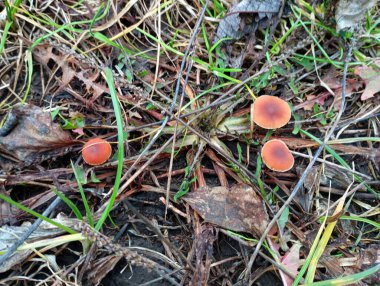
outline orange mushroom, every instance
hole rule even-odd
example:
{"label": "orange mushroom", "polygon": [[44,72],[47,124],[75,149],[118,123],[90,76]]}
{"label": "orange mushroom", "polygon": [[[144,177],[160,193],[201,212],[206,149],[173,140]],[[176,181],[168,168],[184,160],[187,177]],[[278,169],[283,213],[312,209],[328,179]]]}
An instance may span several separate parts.
{"label": "orange mushroom", "polygon": [[268,129],[276,129],[281,127],[287,124],[291,117],[291,110],[287,102],[275,96],[264,95],[259,97],[254,101],[253,106],[253,121],[258,125],[263,128]]}
{"label": "orange mushroom", "polygon": [[265,143],[262,149],[261,154],[263,161],[268,168],[274,171],[285,172],[289,170],[293,167],[294,163],[294,158],[287,146],[283,141],[277,139],[273,139]]}
{"label": "orange mushroom", "polygon": [[103,139],[99,138],[95,138],[90,140],[83,146],[82,151],[82,155],[84,160],[87,164],[95,166],[96,165],[100,165],[107,161],[110,157],[111,156],[112,150],[110,143]]}

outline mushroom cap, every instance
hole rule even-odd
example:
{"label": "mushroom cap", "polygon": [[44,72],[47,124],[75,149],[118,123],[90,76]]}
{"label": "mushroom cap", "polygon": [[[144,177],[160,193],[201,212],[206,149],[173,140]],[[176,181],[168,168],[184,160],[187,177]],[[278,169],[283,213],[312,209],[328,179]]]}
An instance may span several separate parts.
{"label": "mushroom cap", "polygon": [[291,110],[287,102],[275,96],[264,95],[259,97],[254,101],[253,106],[253,119],[256,124],[263,128],[268,129],[274,129],[279,128],[287,124],[291,117]]}
{"label": "mushroom cap", "polygon": [[95,138],[90,140],[86,143],[85,144],[82,149],[82,155],[84,160],[87,164],[95,166],[96,165],[100,165],[107,161],[110,157],[112,152],[112,149],[110,143],[103,139],[99,138]]}
{"label": "mushroom cap", "polygon": [[289,170],[293,167],[294,163],[294,158],[287,146],[283,141],[277,139],[273,139],[265,143],[262,149],[261,154],[263,161],[268,168],[274,171],[285,172]]}

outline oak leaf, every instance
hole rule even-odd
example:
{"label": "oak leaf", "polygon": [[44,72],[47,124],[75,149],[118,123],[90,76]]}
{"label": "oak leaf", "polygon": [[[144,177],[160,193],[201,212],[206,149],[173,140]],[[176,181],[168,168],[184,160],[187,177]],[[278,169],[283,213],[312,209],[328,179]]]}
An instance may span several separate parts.
{"label": "oak leaf", "polygon": [[250,233],[259,236],[266,228],[268,224],[268,216],[265,209],[264,204],[260,196],[248,185],[239,184],[229,188],[223,187],[201,188],[194,192],[188,193],[184,199],[204,220],[230,230]]}

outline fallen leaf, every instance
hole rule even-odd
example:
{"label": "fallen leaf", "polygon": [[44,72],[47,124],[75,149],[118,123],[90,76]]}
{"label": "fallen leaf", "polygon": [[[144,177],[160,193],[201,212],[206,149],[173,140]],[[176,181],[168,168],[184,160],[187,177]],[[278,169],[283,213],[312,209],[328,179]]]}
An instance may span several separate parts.
{"label": "fallen leaf", "polygon": [[339,0],[337,7],[335,17],[337,23],[336,28],[337,32],[338,32],[347,28],[351,29],[357,26],[365,17],[366,11],[372,8],[376,4],[377,0]]}
{"label": "fallen leaf", "polygon": [[0,166],[4,168],[10,168],[9,160],[4,159],[11,155],[13,160],[19,161],[19,164],[28,165],[46,160],[47,159],[61,155],[68,152],[69,146],[72,142],[71,138],[69,133],[61,129],[60,124],[53,123],[50,112],[45,111],[36,106],[27,104],[23,105],[15,105],[11,112],[17,117],[15,125],[7,134],[3,134],[0,138]]}
{"label": "fallen leaf", "polygon": [[[324,91],[318,94],[309,94],[305,96],[306,100],[300,104],[295,106],[295,110],[301,109],[301,108],[307,111],[312,111],[315,103],[317,103],[322,106],[324,105],[326,100],[331,96],[334,96],[334,102],[333,104],[336,111],[340,110],[341,99],[343,90],[342,87],[342,79],[337,75],[335,70],[330,71],[321,79],[323,83],[320,85],[328,90]],[[353,94],[353,92],[359,90],[363,84],[355,79],[347,79],[346,86],[346,98]]]}
{"label": "fallen leaf", "polygon": [[[66,51],[64,46],[59,48],[50,44],[45,43],[36,46],[33,50],[34,59],[44,65],[46,69],[50,72],[51,76],[58,80],[59,86],[53,93],[57,94],[63,90],[67,91],[77,99],[89,106],[95,105],[97,110],[102,111],[106,111],[107,109],[100,105],[96,105],[93,103],[104,93],[109,93],[108,87],[101,81],[102,77],[99,76],[102,71],[101,67],[98,66],[86,58],[82,58],[71,51],[70,49]],[[115,77],[115,84],[117,87],[122,86],[125,90],[124,96],[118,93],[118,97],[128,101],[129,103],[137,104],[138,100],[138,95],[144,95],[145,91],[141,88],[129,83],[129,82],[121,77],[117,77],[117,81]],[[76,95],[76,92],[72,91],[69,85],[74,78],[78,79],[83,84],[85,89],[93,96],[89,101],[83,96]],[[55,63],[54,69],[50,67],[51,62]],[[61,71],[61,75],[57,75],[57,71]],[[78,87],[78,82],[74,84]]]}
{"label": "fallen leaf", "polygon": [[[285,254],[282,256],[279,251],[280,251],[281,246],[272,239],[273,238],[268,238],[268,243],[270,247],[277,256],[282,265],[295,277],[298,273],[298,269],[301,265],[300,256],[301,243],[297,242],[294,243],[291,248],[287,250]],[[294,279],[283,272],[283,271],[279,270],[282,281],[284,286],[291,286],[294,280]]]}
{"label": "fallen leaf", "polygon": [[[299,268],[301,264],[300,259],[300,252],[301,244],[299,243],[295,243],[285,254],[281,259],[281,263],[285,266],[288,271],[295,276],[296,276],[298,272],[298,268]],[[283,283],[283,285],[292,285],[294,279],[285,274],[284,272],[280,270],[280,275],[282,279]]]}
{"label": "fallen leaf", "polygon": [[[336,111],[340,110],[341,106],[341,99],[343,92],[342,79],[337,73],[335,69],[331,69],[322,79],[321,87],[322,86],[328,90],[325,92],[326,96],[331,95],[335,97],[333,104]],[[347,97],[351,96],[353,92],[358,90],[362,87],[362,83],[354,79],[349,78],[346,82],[346,91],[345,96]]]}
{"label": "fallen leaf", "polygon": [[102,84],[97,83],[96,80],[98,78],[98,74],[92,74],[86,75],[88,74],[83,71],[76,73],[76,77],[82,81],[83,81],[86,87],[86,89],[89,93],[93,95],[91,101],[91,102],[95,102],[99,97],[101,95],[104,93],[110,93],[108,87]]}
{"label": "fallen leaf", "polygon": [[302,108],[307,111],[312,111],[313,109],[314,104],[317,103],[321,105],[324,105],[325,101],[329,95],[329,93],[325,92],[318,95],[311,94],[307,95],[305,95],[306,99],[303,103],[297,106],[297,110],[298,109]]}
{"label": "fallen leaf", "polygon": [[232,38],[233,40],[237,40],[244,36],[252,33],[259,27],[261,28],[266,26],[273,16],[278,14],[281,6],[281,1],[277,0],[270,1],[254,0],[244,0],[232,7],[224,18],[220,21],[215,38],[215,42],[222,38]]}
{"label": "fallen leaf", "polygon": [[64,55],[56,55],[53,50],[53,46],[49,46],[39,45],[34,50],[34,54],[35,58],[43,64],[47,66],[50,60],[52,60],[57,63],[62,72],[62,76],[61,77],[62,81],[62,85],[60,86],[59,91],[63,89],[73,79],[75,75],[75,71],[70,67],[70,63],[74,63],[75,61],[73,57]]}
{"label": "fallen leaf", "polygon": [[372,66],[366,66],[364,65],[360,67],[356,67],[354,70],[355,74],[361,77],[364,81],[366,86],[361,96],[361,100],[366,100],[369,98],[374,97],[374,94],[380,91],[380,59],[376,59],[378,60],[375,60]]}
{"label": "fallen leaf", "polygon": [[195,211],[199,213],[204,220],[230,230],[250,233],[259,236],[266,228],[268,224],[268,217],[262,200],[249,185],[238,184],[230,188],[222,187],[216,187],[210,188],[206,187],[198,189],[196,192],[189,193],[183,198]]}

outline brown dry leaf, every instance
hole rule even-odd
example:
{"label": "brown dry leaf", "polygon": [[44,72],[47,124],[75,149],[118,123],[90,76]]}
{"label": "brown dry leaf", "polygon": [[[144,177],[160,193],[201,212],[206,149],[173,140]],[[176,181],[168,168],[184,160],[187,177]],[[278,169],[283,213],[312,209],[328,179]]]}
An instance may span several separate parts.
{"label": "brown dry leaf", "polygon": [[[342,79],[337,70],[333,69],[329,69],[327,73],[321,78],[320,86],[328,90],[315,94],[307,94],[305,101],[295,106],[295,110],[302,109],[309,111],[313,110],[314,103],[317,103],[322,106],[324,105],[326,100],[332,95],[335,99],[333,103],[335,110],[339,110],[340,108],[342,93]],[[347,79],[346,84],[346,96],[348,97],[355,91],[359,90],[362,86],[362,82],[355,79]]]}
{"label": "brown dry leaf", "polygon": [[[333,103],[335,110],[339,110],[340,108],[342,93],[343,92],[342,87],[342,80],[335,74],[335,70],[327,73],[322,79],[325,85],[327,85],[335,94],[331,94],[329,91],[325,91],[318,94],[309,94],[305,96],[306,100],[302,103],[295,106],[295,110],[302,109],[309,111],[313,110],[314,103],[317,103],[322,106],[324,105],[326,100],[331,96],[335,97],[334,103]],[[354,79],[348,79],[346,83],[346,97],[350,96],[353,92],[359,90],[363,84]]]}
{"label": "brown dry leaf", "polygon": [[62,79],[62,84],[58,90],[62,90],[74,77],[76,73],[75,72],[69,65],[69,64],[74,62],[75,61],[73,57],[70,57],[59,55],[54,54],[52,46],[46,46],[40,45],[42,46],[37,46],[34,51],[34,54],[35,58],[43,64],[47,66],[50,60],[52,60],[61,68],[62,72],[61,81]]}
{"label": "brown dry leaf", "polygon": [[326,99],[329,95],[329,93],[327,92],[325,92],[318,95],[311,94],[305,95],[306,99],[304,102],[296,106],[296,109],[298,109],[302,108],[307,111],[312,111],[313,109],[314,104],[317,103],[320,105],[324,105]]}
{"label": "brown dry leaf", "polygon": [[366,100],[369,98],[374,97],[374,94],[380,91],[380,59],[376,59],[378,60],[375,60],[372,66],[366,66],[364,65],[360,67],[356,67],[354,70],[355,74],[360,76],[364,81],[366,86],[361,96],[361,100]]}
{"label": "brown dry leaf", "polygon": [[[97,99],[104,93],[109,93],[108,87],[100,81],[100,77],[99,76],[102,71],[101,67],[95,64],[90,60],[86,58],[82,58],[81,55],[71,54],[71,50],[65,50],[64,46],[62,47],[53,46],[49,44],[42,44],[34,48],[33,51],[34,59],[44,65],[49,72],[58,82],[59,86],[54,93],[57,94],[62,90],[66,90],[77,99],[89,106],[92,106]],[[115,82],[116,88],[121,86],[129,92],[122,95],[118,93],[118,97],[131,103],[138,104],[139,98],[142,96],[146,96],[145,91],[141,88],[127,82],[121,77],[116,77]],[[73,87],[68,86],[73,79],[76,78],[83,83],[83,85],[88,92],[94,96],[89,100],[86,99],[76,91],[71,88]],[[95,105],[98,110],[103,111],[110,111],[103,106]],[[50,68],[51,62],[55,62],[55,68]],[[60,70],[62,72],[59,76],[56,72]]]}
{"label": "brown dry leaf", "polygon": [[[343,91],[342,82],[342,80],[337,76],[336,75],[335,70],[331,72],[327,73],[323,79],[324,84],[328,84],[326,85],[333,91],[335,95],[334,106],[336,110],[340,110],[341,106],[341,99]],[[355,79],[347,79],[346,84],[346,97],[347,97],[351,96],[353,92],[359,90],[361,87],[362,85],[363,84]],[[329,90],[325,93],[330,94]]]}
{"label": "brown dry leaf", "polygon": [[69,146],[72,142],[69,132],[62,130],[58,124],[52,122],[51,114],[34,105],[20,105],[15,106],[11,112],[17,117],[16,125],[9,133],[4,136],[0,136],[0,159],[0,165],[4,168],[9,168],[10,164],[6,162],[6,157],[11,154],[13,158],[19,160],[21,164],[28,165],[35,163],[64,154],[69,151]]}
{"label": "brown dry leaf", "polygon": [[[52,46],[44,46],[42,45],[35,48],[34,55],[37,61],[39,61],[46,66],[50,60],[54,61],[62,71],[61,80],[61,84],[58,90],[54,91],[57,93],[62,90],[76,77],[83,82],[87,91],[93,94],[92,102],[94,102],[99,96],[105,92],[109,94],[109,89],[105,86],[102,85],[95,82],[99,76],[99,72],[92,72],[88,67],[80,66],[80,62],[79,64],[74,57],[65,55],[59,55],[55,54]],[[76,73],[75,66],[80,67],[80,71]]]}
{"label": "brown dry leaf", "polygon": [[76,77],[82,81],[83,81],[85,85],[88,92],[93,94],[93,96],[91,100],[92,102],[96,101],[97,98],[104,93],[109,93],[109,89],[105,86],[97,83],[95,82],[98,77],[98,74],[86,75],[84,71],[82,71],[77,73]]}
{"label": "brown dry leaf", "polygon": [[250,233],[255,235],[259,235],[264,231],[268,224],[268,217],[262,200],[249,185],[238,184],[230,188],[223,187],[203,188],[197,190],[196,192],[188,193],[184,199],[193,209],[197,211],[204,220],[230,230]]}

